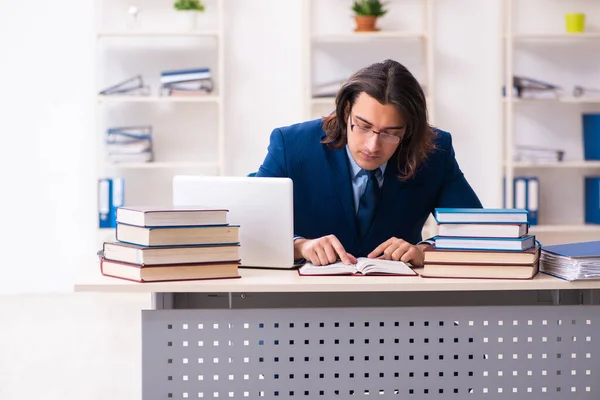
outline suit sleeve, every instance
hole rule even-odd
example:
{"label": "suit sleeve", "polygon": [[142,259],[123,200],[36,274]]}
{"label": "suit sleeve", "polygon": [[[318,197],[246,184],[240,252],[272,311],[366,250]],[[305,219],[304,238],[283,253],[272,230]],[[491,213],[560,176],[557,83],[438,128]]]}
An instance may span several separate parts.
{"label": "suit sleeve", "polygon": [[[283,139],[283,135],[280,129],[275,129],[271,134],[267,154],[263,163],[260,167],[255,176],[258,177],[290,177],[286,165],[286,156],[285,147]],[[294,234],[294,240],[304,237]],[[302,262],[305,260],[301,259],[302,260],[293,260],[296,262]]]}
{"label": "suit sleeve", "polygon": [[448,139],[445,151],[445,172],[440,193],[436,207],[459,208],[482,208],[482,205],[478,197],[464,176],[458,165],[452,143],[451,137],[448,134]]}
{"label": "suit sleeve", "polygon": [[286,155],[284,142],[282,133],[280,129],[275,129],[271,134],[270,139],[270,143],[268,147],[268,151],[266,156],[256,175],[258,177],[288,177],[288,172],[286,164]]}

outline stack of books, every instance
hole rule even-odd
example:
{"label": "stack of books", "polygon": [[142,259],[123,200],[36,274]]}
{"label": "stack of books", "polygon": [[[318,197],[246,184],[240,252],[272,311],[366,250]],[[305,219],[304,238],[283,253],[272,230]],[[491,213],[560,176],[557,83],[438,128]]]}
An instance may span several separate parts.
{"label": "stack of books", "polygon": [[424,250],[424,267],[421,275],[425,277],[516,279],[530,279],[538,273],[540,246],[534,235],[528,234],[528,211],[524,209],[479,209],[437,208],[434,214],[439,230],[434,244]]}
{"label": "stack of books", "polygon": [[161,86],[160,91],[162,96],[201,96],[210,94],[213,90],[213,82],[211,72],[209,68],[200,68],[198,69],[177,70],[163,71],[160,79]]}
{"label": "stack of books", "polygon": [[153,144],[152,137],[152,126],[130,126],[126,127],[115,127],[107,129],[105,139],[105,145],[107,157],[107,161],[111,163],[136,162],[149,162],[154,160]]}
{"label": "stack of books", "polygon": [[116,241],[104,242],[100,263],[102,275],[140,282],[148,282],[203,279],[232,278],[239,278],[238,268],[240,263],[239,250],[239,226],[228,224],[227,219],[228,210],[196,207],[171,207],[167,208],[149,207],[119,207],[116,212]]}

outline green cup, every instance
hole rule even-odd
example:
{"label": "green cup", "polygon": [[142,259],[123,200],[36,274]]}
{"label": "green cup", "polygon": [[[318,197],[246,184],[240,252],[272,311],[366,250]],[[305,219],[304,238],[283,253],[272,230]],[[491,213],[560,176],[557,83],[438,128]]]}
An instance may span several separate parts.
{"label": "green cup", "polygon": [[566,31],[569,33],[583,33],[585,28],[585,13],[567,13],[565,15]]}

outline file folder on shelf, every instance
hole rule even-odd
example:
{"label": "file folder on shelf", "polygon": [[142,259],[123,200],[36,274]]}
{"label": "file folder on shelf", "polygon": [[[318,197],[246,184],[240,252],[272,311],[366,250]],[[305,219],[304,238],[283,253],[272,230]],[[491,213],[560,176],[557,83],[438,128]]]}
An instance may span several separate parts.
{"label": "file folder on shelf", "polygon": [[114,178],[103,178],[98,180],[98,206],[99,228],[116,228],[116,211],[118,207],[124,206],[124,179],[119,177]]}

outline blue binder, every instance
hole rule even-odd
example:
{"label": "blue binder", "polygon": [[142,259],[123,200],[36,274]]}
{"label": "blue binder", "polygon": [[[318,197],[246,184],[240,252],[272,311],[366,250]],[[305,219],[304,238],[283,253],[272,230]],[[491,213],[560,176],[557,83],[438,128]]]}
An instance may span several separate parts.
{"label": "blue binder", "polygon": [[527,177],[526,208],[529,212],[528,217],[529,226],[538,225],[539,194],[539,179],[536,177]]}
{"label": "blue binder", "polygon": [[582,114],[583,138],[584,156],[585,160],[600,160],[600,114]]}
{"label": "blue binder", "polygon": [[[528,223],[530,226],[538,224],[539,200],[539,178],[532,176],[520,176],[513,178],[513,207],[519,209],[526,209],[528,212]],[[506,207],[505,202],[503,207]]]}
{"label": "blue binder", "polygon": [[99,228],[116,228],[116,209],[124,205],[124,178],[103,178],[98,180],[98,206]]}
{"label": "blue binder", "polygon": [[98,180],[98,208],[99,228],[111,228],[110,213],[110,202],[111,204],[110,190],[111,184],[110,179],[105,178]]}
{"label": "blue binder", "polygon": [[594,224],[600,224],[600,177],[585,177],[585,223]]}

